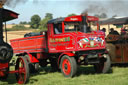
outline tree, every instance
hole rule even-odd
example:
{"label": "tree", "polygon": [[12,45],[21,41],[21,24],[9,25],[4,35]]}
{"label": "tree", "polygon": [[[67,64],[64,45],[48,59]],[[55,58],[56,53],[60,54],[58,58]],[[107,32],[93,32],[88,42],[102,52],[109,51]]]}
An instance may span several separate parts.
{"label": "tree", "polygon": [[35,29],[37,29],[39,26],[41,19],[39,15],[33,15],[31,18],[30,26]]}
{"label": "tree", "polygon": [[100,18],[107,18],[107,14],[106,13],[102,13],[100,16]]}
{"label": "tree", "polygon": [[77,15],[73,13],[72,14],[68,14],[67,17],[73,16]]}
{"label": "tree", "polygon": [[18,24],[29,24],[25,21],[22,21]]}
{"label": "tree", "polygon": [[40,21],[40,24],[39,29],[44,30],[48,29],[47,28],[47,22],[54,17],[53,16],[51,13],[46,13],[45,18]]}
{"label": "tree", "polygon": [[50,13],[46,13],[45,18],[53,19],[53,14]]}

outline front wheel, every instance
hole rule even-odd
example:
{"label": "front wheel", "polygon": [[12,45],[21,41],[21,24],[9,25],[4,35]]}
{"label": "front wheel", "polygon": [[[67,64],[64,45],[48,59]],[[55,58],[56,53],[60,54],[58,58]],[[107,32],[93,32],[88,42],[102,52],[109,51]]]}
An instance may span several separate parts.
{"label": "front wheel", "polygon": [[77,65],[76,61],[74,57],[69,57],[68,55],[64,55],[63,57],[62,55],[60,66],[61,71],[65,77],[72,77],[76,74],[77,70]]}
{"label": "front wheel", "polygon": [[98,64],[94,64],[94,68],[97,73],[106,73],[110,70],[111,66],[110,56],[108,54],[104,54],[104,57],[100,58],[100,62]]}
{"label": "front wheel", "polygon": [[17,81],[19,84],[24,84],[28,81],[29,77],[29,68],[28,63],[25,57],[21,57],[17,59],[15,68],[16,74],[15,72]]}

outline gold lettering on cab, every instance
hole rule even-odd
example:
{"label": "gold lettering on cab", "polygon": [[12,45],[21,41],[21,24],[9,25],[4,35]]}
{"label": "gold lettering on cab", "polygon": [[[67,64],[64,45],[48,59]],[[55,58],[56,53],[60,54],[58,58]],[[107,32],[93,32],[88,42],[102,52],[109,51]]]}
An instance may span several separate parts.
{"label": "gold lettering on cab", "polygon": [[70,41],[70,37],[66,37],[62,38],[50,38],[50,42],[65,42]]}

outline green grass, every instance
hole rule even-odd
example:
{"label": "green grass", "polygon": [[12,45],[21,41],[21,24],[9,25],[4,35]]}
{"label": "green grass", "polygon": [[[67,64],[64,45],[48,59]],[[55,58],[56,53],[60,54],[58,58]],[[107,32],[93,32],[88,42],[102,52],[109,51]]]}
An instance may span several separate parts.
{"label": "green grass", "polygon": [[[128,85],[128,67],[112,67],[112,72],[111,72],[107,74],[95,74],[94,70],[91,66],[87,67],[82,67],[84,66],[80,67],[79,67],[78,71],[75,77],[73,78],[66,78],[60,73],[62,72],[50,72],[52,71],[50,67],[42,68],[38,69],[40,70],[39,73],[35,74],[31,74],[29,81],[27,84],[28,85]],[[15,76],[14,74],[10,74],[7,80],[8,81],[0,81],[0,85],[5,85],[10,84],[17,85],[16,81]]]}

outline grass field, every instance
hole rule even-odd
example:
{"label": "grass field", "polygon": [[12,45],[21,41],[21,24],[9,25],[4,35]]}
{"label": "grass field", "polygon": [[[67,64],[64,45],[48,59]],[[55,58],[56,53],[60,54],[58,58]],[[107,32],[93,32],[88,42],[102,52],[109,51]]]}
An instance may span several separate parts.
{"label": "grass field", "polygon": [[[33,74],[31,74],[29,81],[27,84],[28,85],[128,85],[128,67],[112,67],[112,72],[111,72],[107,74],[95,74],[93,67],[89,66],[90,67],[79,67],[77,74],[74,78],[66,78],[60,73],[62,72],[50,72],[52,71],[50,67],[42,68],[39,69],[39,73]],[[8,81],[0,81],[0,85],[8,85],[6,84],[15,85],[19,85],[16,82],[15,76],[14,74],[10,74],[7,80]]]}

